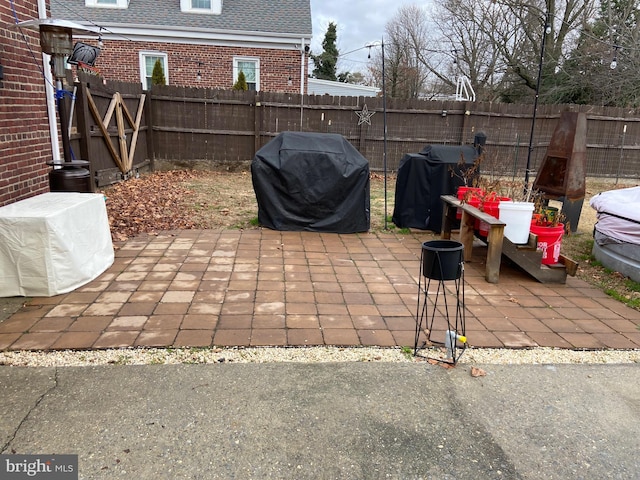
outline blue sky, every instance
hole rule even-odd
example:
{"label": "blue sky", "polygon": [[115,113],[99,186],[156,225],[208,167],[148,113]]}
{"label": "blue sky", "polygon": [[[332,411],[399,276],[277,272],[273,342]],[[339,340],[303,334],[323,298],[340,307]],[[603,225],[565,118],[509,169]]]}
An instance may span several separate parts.
{"label": "blue sky", "polygon": [[[312,51],[318,53],[322,51],[321,44],[327,29],[328,24],[332,21],[337,24],[337,45],[341,54],[363,47],[367,43],[382,39],[386,22],[394,16],[400,6],[404,4],[422,4],[426,2],[394,0],[311,0],[313,30]],[[367,48],[358,52],[341,57],[338,64],[338,71],[365,71],[367,60]]]}

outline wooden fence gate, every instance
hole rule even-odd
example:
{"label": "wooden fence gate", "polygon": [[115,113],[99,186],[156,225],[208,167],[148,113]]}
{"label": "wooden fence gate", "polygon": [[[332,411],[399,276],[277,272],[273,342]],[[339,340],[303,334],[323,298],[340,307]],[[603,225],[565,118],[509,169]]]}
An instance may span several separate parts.
{"label": "wooden fence gate", "polygon": [[79,86],[76,95],[75,120],[75,131],[71,135],[72,149],[80,151],[80,158],[90,161],[90,170],[98,187],[136,176],[141,172],[150,168],[149,130],[148,97],[139,84],[114,82],[104,85],[99,78],[79,72]]}

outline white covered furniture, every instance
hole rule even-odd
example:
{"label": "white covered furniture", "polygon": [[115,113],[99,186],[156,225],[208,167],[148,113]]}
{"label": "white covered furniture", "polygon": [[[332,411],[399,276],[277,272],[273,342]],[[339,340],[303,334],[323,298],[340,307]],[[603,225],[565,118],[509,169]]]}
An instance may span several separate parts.
{"label": "white covered furniture", "polygon": [[590,204],[597,212],[597,221],[594,231],[594,244],[592,252],[595,258],[608,268],[619,272],[635,281],[640,283],[640,187],[630,187],[632,188],[619,189],[602,192],[591,198]]}
{"label": "white covered furniture", "polygon": [[93,280],[114,263],[114,253],[104,196],[100,194],[68,192],[50,192],[11,204],[0,208],[0,297],[21,296],[51,296],[69,292]]}

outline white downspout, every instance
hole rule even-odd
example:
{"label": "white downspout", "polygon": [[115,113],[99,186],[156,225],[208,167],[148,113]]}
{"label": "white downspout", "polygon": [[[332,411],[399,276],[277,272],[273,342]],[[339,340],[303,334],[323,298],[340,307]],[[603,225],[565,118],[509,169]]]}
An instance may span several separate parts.
{"label": "white downspout", "polygon": [[[55,93],[53,87],[53,78],[50,65],[51,58],[49,54],[42,53],[43,65],[43,69],[45,80],[45,89],[49,126],[51,140],[52,156],[54,161],[60,161],[60,151],[57,120],[56,111]],[[40,20],[46,18],[46,0],[38,0],[38,16]]]}

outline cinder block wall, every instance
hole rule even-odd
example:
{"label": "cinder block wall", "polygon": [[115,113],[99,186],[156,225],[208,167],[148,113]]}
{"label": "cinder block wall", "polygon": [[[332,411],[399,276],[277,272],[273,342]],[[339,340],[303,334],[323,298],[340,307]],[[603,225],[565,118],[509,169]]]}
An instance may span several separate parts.
{"label": "cinder block wall", "polygon": [[34,29],[19,29],[15,27],[5,28],[11,24],[15,24],[16,20],[23,21],[38,17],[37,4],[36,0],[13,0],[15,13],[9,0],[0,2],[0,64],[3,68],[3,77],[0,81],[0,206],[49,191],[47,161],[52,160],[51,142],[47,114],[41,51],[38,31]]}

